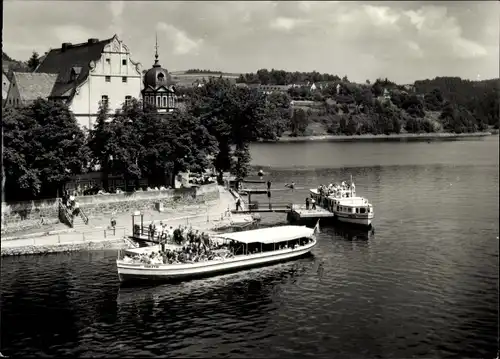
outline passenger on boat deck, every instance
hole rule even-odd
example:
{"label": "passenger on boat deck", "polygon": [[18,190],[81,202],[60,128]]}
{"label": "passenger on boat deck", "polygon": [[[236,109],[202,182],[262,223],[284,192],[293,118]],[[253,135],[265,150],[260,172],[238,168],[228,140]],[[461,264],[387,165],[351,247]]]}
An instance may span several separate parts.
{"label": "passenger on boat deck", "polygon": [[312,210],[316,210],[316,202],[314,198],[313,197],[311,203],[312,201]]}
{"label": "passenger on boat deck", "polygon": [[309,197],[307,197],[305,201],[306,206],[306,210],[309,210],[310,200],[309,202]]}
{"label": "passenger on boat deck", "polygon": [[152,221],[149,226],[149,236],[147,237],[154,238],[154,236],[156,228],[154,221]]}

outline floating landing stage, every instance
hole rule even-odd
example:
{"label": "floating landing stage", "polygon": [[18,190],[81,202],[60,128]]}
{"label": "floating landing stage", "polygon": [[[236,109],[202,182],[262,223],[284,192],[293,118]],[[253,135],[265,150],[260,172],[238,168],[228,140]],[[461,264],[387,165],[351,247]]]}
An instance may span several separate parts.
{"label": "floating landing stage", "polygon": [[302,219],[329,218],[334,218],[335,214],[319,206],[316,207],[316,209],[307,209],[303,206],[293,205],[292,209],[289,213],[293,216],[298,220]]}

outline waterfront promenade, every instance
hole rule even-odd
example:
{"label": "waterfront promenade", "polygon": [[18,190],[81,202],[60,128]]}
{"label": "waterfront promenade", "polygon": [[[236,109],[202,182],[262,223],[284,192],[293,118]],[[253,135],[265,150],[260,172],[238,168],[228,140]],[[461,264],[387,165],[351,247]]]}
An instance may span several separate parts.
{"label": "waterfront promenade", "polygon": [[[88,226],[71,229],[48,230],[37,233],[16,233],[2,238],[2,255],[28,254],[69,251],[90,249],[119,248],[129,247],[130,243],[124,238],[132,234],[132,213],[120,213],[113,216],[117,223],[115,230],[110,227],[111,215],[90,218]],[[234,208],[234,198],[231,193],[222,186],[218,186],[219,194],[219,199],[200,204],[190,206],[180,205],[167,208],[162,212],[151,210],[143,211],[143,219],[144,225],[152,221],[158,222],[162,221],[169,226],[190,225],[197,229],[204,231],[209,231],[219,226],[229,224],[234,217],[229,211]],[[140,216],[135,216],[136,223],[140,223]]]}

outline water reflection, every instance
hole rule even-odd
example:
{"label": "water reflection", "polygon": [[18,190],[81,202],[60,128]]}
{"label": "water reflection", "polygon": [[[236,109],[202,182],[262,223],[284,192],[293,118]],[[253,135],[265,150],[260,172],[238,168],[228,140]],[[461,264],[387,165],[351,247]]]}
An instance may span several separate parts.
{"label": "water reflection", "polygon": [[[212,278],[187,282],[173,285],[171,284],[141,289],[121,287],[118,292],[117,300],[120,320],[135,328],[142,333],[155,333],[155,337],[163,338],[155,347],[150,349],[152,353],[186,353],[185,349],[189,346],[189,356],[204,356],[208,347],[212,358],[222,355],[218,346],[237,331],[242,339],[250,335],[259,336],[269,327],[273,312],[278,311],[281,306],[280,297],[284,288],[312,269],[314,260],[312,256],[298,261]],[[234,345],[236,351],[231,352],[231,357],[237,356],[237,343],[230,342],[225,345]],[[229,352],[226,346],[223,353]]]}
{"label": "water reflection", "polygon": [[349,241],[367,241],[375,238],[375,228],[368,229],[357,227],[337,223],[331,227],[331,232],[335,239],[339,239]]}
{"label": "water reflection", "polygon": [[[117,301],[119,307],[149,302],[153,303],[155,307],[166,305],[172,310],[182,310],[187,307],[193,310],[193,304],[199,306],[196,310],[205,311],[204,306],[209,306],[212,299],[222,300],[236,306],[240,305],[249,300],[262,300],[266,296],[272,296],[274,292],[273,285],[290,280],[305,273],[308,269],[312,268],[313,256],[309,256],[296,261],[272,266],[264,268],[252,269],[241,272],[209,278],[190,281],[177,284],[167,284],[163,285],[137,288],[125,287],[120,287],[118,292]],[[204,299],[198,302],[200,298]]]}

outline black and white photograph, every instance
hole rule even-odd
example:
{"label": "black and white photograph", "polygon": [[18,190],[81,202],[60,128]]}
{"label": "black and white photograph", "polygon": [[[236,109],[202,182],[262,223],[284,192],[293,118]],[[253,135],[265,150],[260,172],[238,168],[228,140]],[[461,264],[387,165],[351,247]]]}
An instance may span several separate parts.
{"label": "black and white photograph", "polygon": [[0,307],[0,357],[5,358],[368,358],[499,358],[499,241],[500,3],[496,1],[151,1],[5,0],[2,4],[2,169]]}

